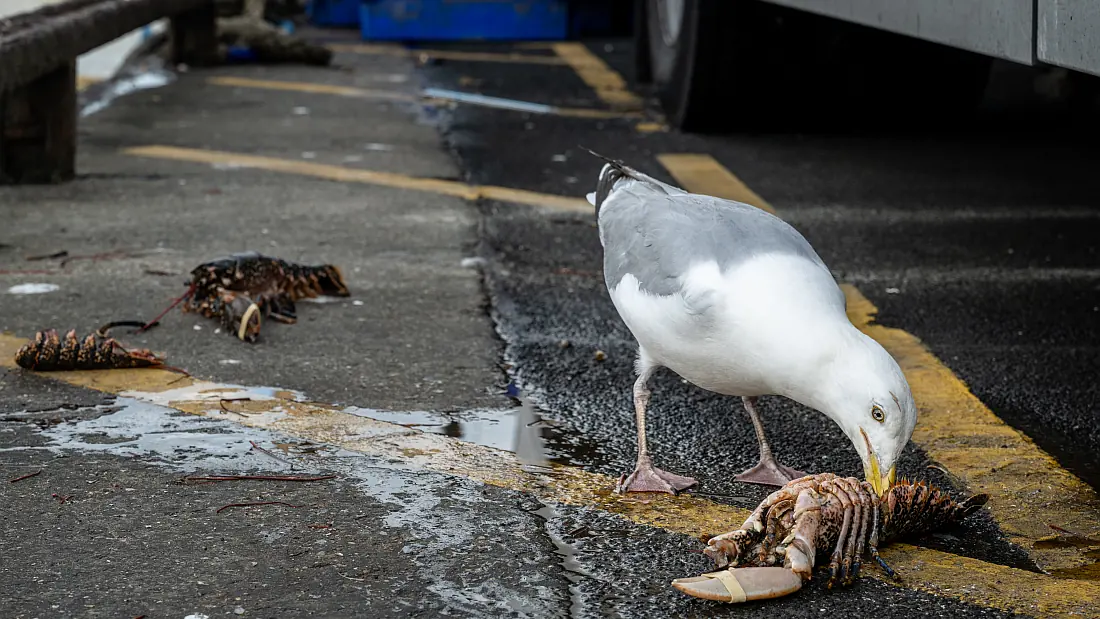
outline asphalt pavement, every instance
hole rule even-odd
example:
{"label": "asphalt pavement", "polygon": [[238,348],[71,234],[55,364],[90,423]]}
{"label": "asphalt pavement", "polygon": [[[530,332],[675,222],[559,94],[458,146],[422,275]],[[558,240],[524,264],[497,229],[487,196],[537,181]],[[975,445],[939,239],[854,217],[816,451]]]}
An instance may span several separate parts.
{"label": "asphalt pavement", "polygon": [[[334,69],[248,65],[181,72],[163,87],[137,91],[82,119],[77,181],[61,186],[0,188],[0,350],[0,468],[12,482],[0,484],[0,557],[0,603],[13,617],[362,616],[579,617],[889,615],[901,617],[1095,614],[1096,521],[1057,519],[1041,540],[992,508],[951,530],[914,541],[916,555],[897,554],[902,582],[867,576],[850,589],[827,590],[819,578],[791,598],[732,608],[689,598],[669,588],[670,579],[708,570],[698,537],[741,524],[723,516],[752,508],[769,490],[732,481],[756,457],[754,437],[738,401],[703,392],[665,371],[654,380],[649,431],[658,465],[702,480],[693,497],[645,500],[610,496],[610,483],[633,466],[635,433],[630,395],[634,344],[603,288],[598,231],[584,206],[546,196],[580,198],[593,188],[600,165],[582,145],[676,183],[660,154],[701,153],[731,172],[807,236],[841,281],[852,284],[878,309],[875,322],[913,335],[997,417],[1054,458],[1029,470],[1081,479],[1080,493],[1050,500],[1094,505],[1100,437],[1094,422],[1100,365],[1100,233],[1095,152],[1070,132],[1021,128],[996,113],[974,133],[912,136],[782,135],[692,136],[666,130],[641,86],[630,83],[630,46],[619,39],[573,47],[464,45],[433,52],[355,47],[347,33],[312,32],[339,45]],[[183,291],[188,271],[198,263],[244,249],[343,269],[352,297],[300,305],[297,325],[265,323],[259,342],[245,345],[198,316],[173,312],[147,333],[114,332],[128,346],[153,348],[193,378],[162,371],[30,373],[14,367],[9,354],[40,328],[91,330],[110,320],[150,318]],[[764,398],[760,407],[780,458],[798,469],[860,475],[858,460],[843,436],[817,413],[776,398]],[[939,468],[940,443],[914,441],[899,472],[966,494],[974,460]],[[532,113],[419,96],[428,87],[557,106],[551,113]],[[584,79],[569,62],[588,53],[604,76],[622,74],[641,107]],[[326,477],[315,481],[182,479],[190,475],[245,474]],[[703,519],[675,522],[676,504],[698,506]],[[1073,557],[1051,569],[1049,548],[1069,548]],[[1056,487],[1037,477],[1036,493]]]}

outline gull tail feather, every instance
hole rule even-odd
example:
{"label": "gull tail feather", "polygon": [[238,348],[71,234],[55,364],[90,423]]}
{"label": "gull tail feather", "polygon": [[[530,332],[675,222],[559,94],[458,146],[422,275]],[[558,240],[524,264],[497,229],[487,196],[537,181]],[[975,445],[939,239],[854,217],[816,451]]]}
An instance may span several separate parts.
{"label": "gull tail feather", "polygon": [[649,187],[667,194],[684,193],[682,190],[657,180],[628,166],[622,160],[615,160],[595,152],[585,147],[579,147],[606,162],[600,173],[596,191],[588,193],[586,199],[595,207],[597,215],[604,202],[620,180],[627,179],[639,182]]}

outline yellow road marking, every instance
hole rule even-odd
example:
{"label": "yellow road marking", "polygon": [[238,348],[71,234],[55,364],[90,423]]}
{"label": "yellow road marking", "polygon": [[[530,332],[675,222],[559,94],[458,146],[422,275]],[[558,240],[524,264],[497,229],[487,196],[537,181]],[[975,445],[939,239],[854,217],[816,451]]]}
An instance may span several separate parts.
{"label": "yellow road marking", "polygon": [[468,200],[489,199],[573,212],[592,213],[592,206],[583,199],[494,186],[480,186],[445,180],[420,178],[396,173],[376,171],[300,161],[209,150],[154,145],[123,149],[123,153],[135,156],[202,163],[294,174],[344,182],[352,182],[436,193],[463,198]]}
{"label": "yellow road marking", "polygon": [[[196,380],[163,369],[127,370],[38,373],[44,377],[169,407],[188,413],[232,421],[245,426],[270,430],[318,443],[326,443],[360,453],[397,460],[425,470],[464,477],[503,488],[527,492],[551,502],[599,508],[637,523],[695,537],[727,531],[742,523],[749,511],[691,496],[646,495],[641,497],[623,497],[612,492],[616,479],[557,464],[543,473],[526,466],[511,453],[352,414],[326,404],[296,401],[288,391],[275,391],[273,399],[234,402],[227,413],[221,399],[234,397],[241,387]],[[1074,613],[1081,615],[1100,606],[1100,583],[1060,579],[905,544],[892,544],[884,549],[883,557],[904,577],[903,586],[990,607],[1023,611],[1037,617],[1056,617]],[[0,333],[0,366],[14,368],[13,353],[28,340]],[[864,575],[896,584],[872,566],[864,571]]]}
{"label": "yellow road marking", "polygon": [[755,206],[770,213],[775,214],[773,207],[752,190],[720,163],[708,154],[658,154],[657,159],[669,172],[681,187],[693,192],[741,202]]}
{"label": "yellow road marking", "polygon": [[643,100],[629,90],[624,79],[601,59],[590,51],[584,44],[575,42],[554,43],[552,48],[558,56],[571,66],[581,79],[594,90],[599,98],[619,110],[634,111],[643,109]]}
{"label": "yellow road marking", "polygon": [[[877,308],[852,285],[843,286],[852,323],[885,347],[892,354],[906,374],[919,410],[919,420],[912,440],[934,460],[947,468],[972,491],[991,495],[987,507],[1010,540],[1025,549],[1040,568],[1066,575],[1097,563],[1085,554],[1087,548],[1046,543],[1055,534],[1047,525],[1054,524],[1089,539],[1100,540],[1100,498],[1092,488],[1066,470],[1025,435],[1005,423],[968,390],[965,384],[914,336],[902,330],[873,324]],[[717,162],[705,155],[661,155],[657,157],[686,190],[737,199],[774,213],[774,208]]]}
{"label": "yellow road marking", "polygon": [[79,92],[94,84],[102,82],[103,78],[98,77],[84,76],[77,75],[76,80],[76,87]]}
{"label": "yellow road marking", "polygon": [[[395,100],[408,102],[425,101],[445,102],[501,109],[488,102],[480,102],[473,100],[435,94],[431,96],[363,88],[304,82],[268,80],[228,76],[217,76],[206,79],[208,83],[223,86],[324,94],[354,98]],[[569,108],[540,105],[546,112],[535,112],[567,117],[599,119],[632,118],[641,118],[641,113],[581,108]]]}
{"label": "yellow road marking", "polygon": [[643,121],[645,122],[640,122],[635,126],[635,130],[640,133],[644,133],[667,132],[669,129],[668,125],[659,122]]}
{"label": "yellow road marking", "polygon": [[381,99],[407,101],[415,101],[420,98],[413,94],[390,91],[325,84],[302,82],[270,80],[255,79],[229,76],[217,76],[207,78],[207,83],[224,86],[302,92],[317,94],[325,94],[355,98]]}
{"label": "yellow road marking", "polygon": [[460,61],[550,65],[563,65],[567,64],[562,58],[550,55],[542,55],[511,53],[476,52],[453,50],[412,49],[399,46],[375,44],[331,44],[326,46],[333,51],[363,54],[368,55],[383,55],[429,59],[439,59]]}

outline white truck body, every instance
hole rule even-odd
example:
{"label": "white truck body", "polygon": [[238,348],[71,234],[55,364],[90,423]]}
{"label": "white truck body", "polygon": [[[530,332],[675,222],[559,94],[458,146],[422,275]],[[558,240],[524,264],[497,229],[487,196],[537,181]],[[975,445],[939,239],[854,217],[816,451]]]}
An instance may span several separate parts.
{"label": "white truck body", "polygon": [[1100,0],[764,0],[770,3],[802,10],[1027,65],[1042,63],[1100,75]]}

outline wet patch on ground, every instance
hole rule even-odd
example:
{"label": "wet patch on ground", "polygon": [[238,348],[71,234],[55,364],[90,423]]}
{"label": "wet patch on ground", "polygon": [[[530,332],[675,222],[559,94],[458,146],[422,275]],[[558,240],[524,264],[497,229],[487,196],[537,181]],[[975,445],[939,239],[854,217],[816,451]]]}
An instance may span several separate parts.
{"label": "wet patch on ground", "polygon": [[[276,448],[295,445],[293,439],[208,418],[185,415],[156,405],[119,398],[116,406],[101,416],[39,429],[26,424],[0,423],[0,431],[22,435],[20,445],[38,445],[18,450],[0,449],[0,468],[33,467],[42,473],[16,483],[0,484],[0,500],[11,507],[0,536],[4,556],[20,556],[19,574],[3,575],[30,584],[17,595],[0,596],[14,618],[63,613],[99,616],[187,613],[304,616],[335,612],[376,616],[552,617],[781,615],[803,613],[807,607],[833,609],[897,607],[903,616],[928,616],[929,608],[939,608],[945,616],[1005,616],[864,579],[847,591],[828,591],[816,582],[795,597],[770,603],[733,607],[694,600],[667,587],[670,579],[711,569],[698,539],[636,524],[598,510],[543,503],[531,496],[445,475],[408,469],[401,464],[339,450],[283,451],[302,473],[333,473],[338,479],[317,482],[185,480],[180,474],[238,474],[243,472],[289,474],[285,467],[250,448],[250,440]],[[105,586],[90,570],[110,573],[112,584]],[[92,555],[95,561],[72,561],[73,556]]]}

